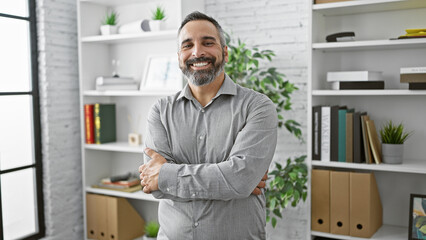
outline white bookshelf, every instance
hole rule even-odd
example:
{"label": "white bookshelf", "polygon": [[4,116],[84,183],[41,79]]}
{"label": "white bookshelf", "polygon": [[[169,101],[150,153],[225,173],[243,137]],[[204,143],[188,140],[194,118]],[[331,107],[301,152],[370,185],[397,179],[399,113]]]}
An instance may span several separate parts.
{"label": "white bookshelf", "polygon": [[[426,90],[408,90],[408,84],[400,84],[399,71],[401,67],[411,67],[426,66],[426,38],[413,39],[389,40],[405,34],[405,29],[425,28],[426,16],[426,0],[353,0],[349,1],[320,4],[311,4],[310,19],[311,24],[310,28],[308,88],[308,162],[309,168],[366,172],[373,172],[376,177],[383,208],[383,225],[371,239],[377,240],[392,239],[408,239],[408,222],[410,193],[426,194],[426,150],[425,146],[426,138],[426,128],[423,123],[426,116],[424,109],[426,101]],[[387,121],[403,122],[408,130],[414,130],[414,135],[405,142],[403,164],[396,165],[386,164],[364,164],[333,162],[325,162],[312,160],[312,107],[317,105],[334,105],[347,106],[361,112],[366,111],[378,129]],[[356,71],[359,70],[383,71],[385,90],[331,90],[331,86],[326,80],[326,74],[330,71]],[[355,31],[355,41],[347,42],[326,42],[325,37],[330,34],[345,31]],[[309,225],[310,238],[316,236],[338,239],[364,239],[321,232],[311,231]]]}
{"label": "white bookshelf", "polygon": [[[204,11],[204,0],[77,0],[79,70],[81,126],[83,194],[92,193],[126,198],[146,221],[157,220],[158,201],[149,194],[145,194],[141,191],[130,193],[103,189],[91,187],[103,178],[130,172],[138,176],[138,168],[143,162],[143,146],[130,146],[127,141],[129,133],[134,132],[128,120],[128,116],[138,123],[134,126],[137,132],[145,136],[147,115],[152,105],[161,97],[174,95],[177,91],[158,91],[144,90],[122,91],[95,91],[95,79],[99,76],[110,76],[114,70],[112,64],[112,60],[117,60],[121,63],[115,68],[120,76],[131,77],[140,82],[144,75],[145,67],[148,56],[164,54],[177,54],[177,31],[183,18],[189,13],[196,10]],[[84,104],[92,104],[95,103],[116,103],[116,129],[117,141],[112,143],[98,144],[85,144]],[[118,14],[118,25],[145,19],[150,19],[152,10],[158,6],[164,7],[167,17],[164,30],[153,32],[143,32],[132,34],[116,34],[101,37],[99,27],[107,11],[115,10]],[[84,214],[86,211],[86,205],[84,201]],[[87,219],[85,214],[85,231]]]}

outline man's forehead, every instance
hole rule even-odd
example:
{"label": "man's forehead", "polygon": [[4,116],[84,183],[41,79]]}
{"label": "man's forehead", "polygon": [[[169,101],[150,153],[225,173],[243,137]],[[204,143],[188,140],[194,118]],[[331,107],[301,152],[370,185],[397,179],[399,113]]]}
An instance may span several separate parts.
{"label": "man's forehead", "polygon": [[213,37],[216,39],[219,39],[219,34],[214,24],[206,20],[193,20],[195,21],[191,21],[184,25],[179,35],[179,40],[182,41],[188,39],[198,38]]}

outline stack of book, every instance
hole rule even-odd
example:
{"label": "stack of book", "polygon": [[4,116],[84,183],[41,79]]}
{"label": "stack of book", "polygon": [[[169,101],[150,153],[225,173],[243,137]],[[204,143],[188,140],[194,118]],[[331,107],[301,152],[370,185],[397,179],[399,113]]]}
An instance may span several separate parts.
{"label": "stack of book", "polygon": [[85,131],[85,138],[87,144],[99,144],[116,141],[116,115],[115,104],[108,104],[96,103],[94,104],[85,104],[84,107]]}
{"label": "stack of book", "polygon": [[318,160],[326,162],[334,161],[338,162],[365,163],[369,164],[374,163],[379,164],[382,162],[381,157],[381,144],[376,130],[374,121],[370,119],[366,112],[355,111],[355,109],[349,109],[345,106],[333,106],[319,105],[313,107],[312,112],[312,160]]}
{"label": "stack of book", "polygon": [[426,67],[411,67],[407,68],[401,68],[400,71],[400,82],[403,83],[408,83],[410,91],[411,90],[426,90]]}
{"label": "stack of book", "polygon": [[96,90],[98,91],[113,90],[137,90],[138,88],[138,84],[133,78],[129,77],[111,77],[101,76],[96,78]]}
{"label": "stack of book", "polygon": [[402,39],[417,38],[425,38],[426,36],[426,29],[406,29],[406,34],[404,35],[399,36],[398,39]]}
{"label": "stack of book", "polygon": [[351,90],[372,89],[384,89],[384,83],[383,79],[382,72],[374,71],[340,71],[336,72],[327,72],[327,82],[332,82],[332,90]]}
{"label": "stack of book", "polygon": [[133,192],[141,190],[142,188],[140,184],[140,180],[136,177],[130,176],[128,179],[116,181],[111,181],[111,178],[103,178],[97,185],[93,185],[92,187],[97,188],[120,191],[129,192]]}

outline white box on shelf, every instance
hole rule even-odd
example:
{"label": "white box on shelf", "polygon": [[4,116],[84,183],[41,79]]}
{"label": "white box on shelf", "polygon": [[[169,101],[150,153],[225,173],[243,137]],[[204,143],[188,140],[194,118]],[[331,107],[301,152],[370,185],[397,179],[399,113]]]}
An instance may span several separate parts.
{"label": "white box on shelf", "polygon": [[337,71],[335,72],[327,72],[327,80],[328,82],[339,81],[374,81],[383,80],[382,72],[378,71]]}

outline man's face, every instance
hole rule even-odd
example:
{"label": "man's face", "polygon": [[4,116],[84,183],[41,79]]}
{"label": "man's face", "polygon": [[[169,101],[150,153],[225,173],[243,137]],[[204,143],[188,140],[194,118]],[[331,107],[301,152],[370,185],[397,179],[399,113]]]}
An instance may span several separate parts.
{"label": "man's face", "polygon": [[223,72],[224,66],[228,59],[228,54],[226,46],[222,48],[218,31],[214,25],[208,21],[204,20],[199,20],[188,22],[182,29],[179,36],[179,49],[178,53],[179,61],[179,65],[183,73],[193,85],[200,86],[206,85],[210,83]]}

